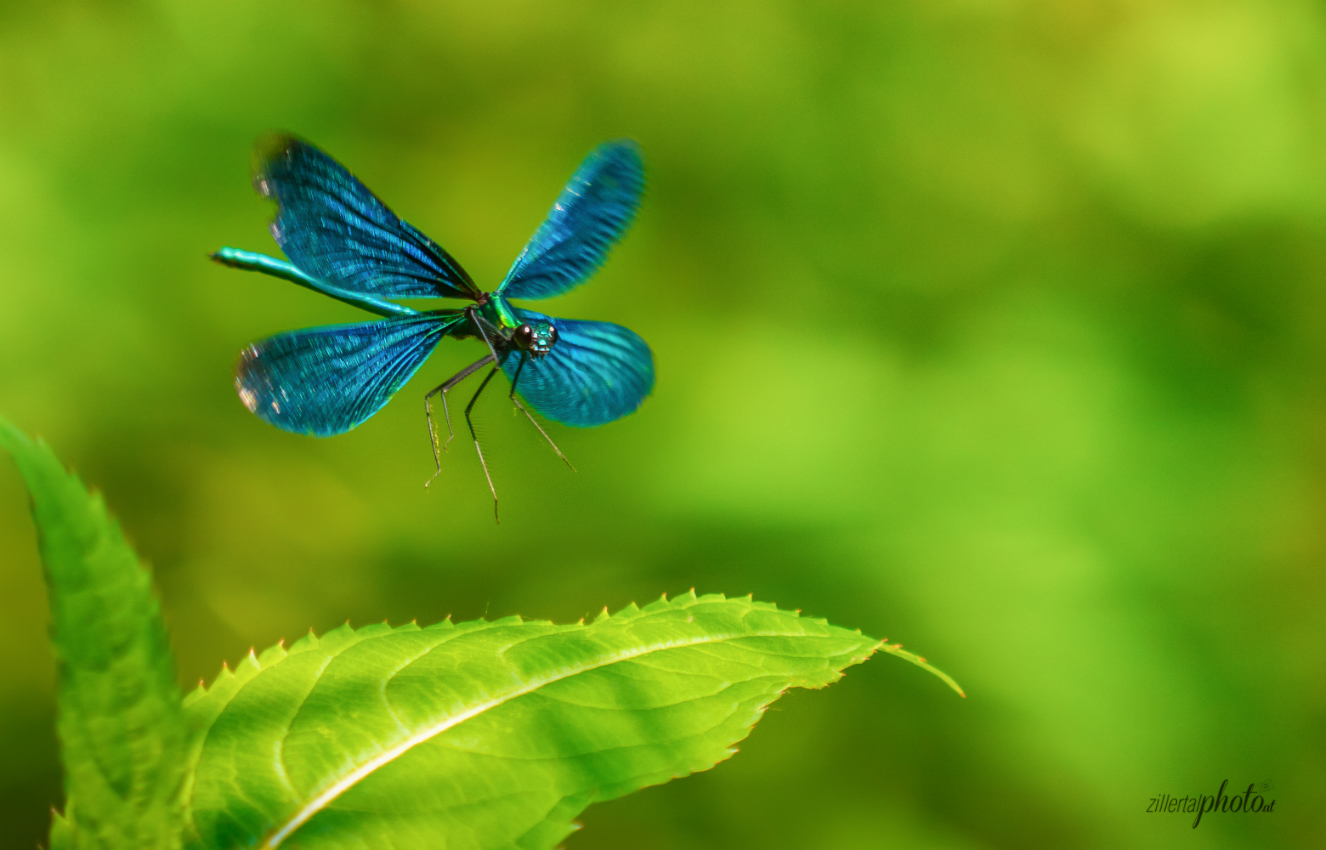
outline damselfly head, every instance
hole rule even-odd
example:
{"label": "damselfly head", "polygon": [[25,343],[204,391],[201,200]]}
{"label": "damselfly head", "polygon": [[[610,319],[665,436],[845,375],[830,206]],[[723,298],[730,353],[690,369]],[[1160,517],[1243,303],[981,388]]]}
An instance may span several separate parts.
{"label": "damselfly head", "polygon": [[524,323],[517,327],[512,335],[512,339],[519,349],[529,352],[536,359],[545,356],[557,342],[558,336],[556,328],[549,322],[540,320],[533,322]]}

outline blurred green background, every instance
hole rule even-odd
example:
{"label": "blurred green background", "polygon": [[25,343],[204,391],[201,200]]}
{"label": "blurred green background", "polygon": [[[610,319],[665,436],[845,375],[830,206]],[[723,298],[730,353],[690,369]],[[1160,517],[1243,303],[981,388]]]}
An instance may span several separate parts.
{"label": "blurred green background", "polygon": [[[775,707],[735,759],[713,771],[589,810],[568,848],[1267,848],[1320,846],[1326,826],[1326,8],[1293,0],[894,0],[887,2],[466,3],[5,2],[0,14],[0,413],[51,443],[109,502],[156,573],[186,684],[250,649],[341,624],[520,614],[563,621],[684,590],[748,594],[907,643],[968,688],[965,702],[916,668],[880,657],[824,693],[794,693]],[[273,332],[365,315],[275,279],[218,268],[204,256],[223,244],[276,253],[247,175],[252,141],[268,129],[292,129],[321,145],[488,284],[496,284],[580,159],[599,140],[630,135],[643,144],[651,183],[638,223],[593,283],[545,308],[556,315],[614,320],[641,332],[656,352],[658,389],[638,414],[597,430],[552,432],[580,471],[572,476],[497,392],[479,407],[504,519],[498,527],[474,453],[458,440],[434,488],[421,394],[479,354],[476,342],[446,342],[397,400],[352,434],[322,441],[284,434],[256,420],[236,399],[229,372],[242,345]],[[0,844],[32,848],[59,797],[45,603],[24,489],[10,464],[0,464]],[[1221,783],[1273,782],[1274,816],[1145,815],[1153,795],[1213,793]]]}

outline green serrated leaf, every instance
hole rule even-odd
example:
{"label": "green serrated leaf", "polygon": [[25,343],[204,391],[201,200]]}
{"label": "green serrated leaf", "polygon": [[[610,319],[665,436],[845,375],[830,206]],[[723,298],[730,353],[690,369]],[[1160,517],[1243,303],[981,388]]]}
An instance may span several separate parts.
{"label": "green serrated leaf", "polygon": [[863,661],[882,645],[871,638],[762,603],[693,594],[597,618],[592,624],[556,625],[510,618],[429,627],[348,626],[249,658],[185,700],[194,736],[195,774],[190,794],[196,846],[206,848],[297,846],[302,849],[445,846],[451,850],[555,848],[573,828],[572,819],[589,804],[700,771],[730,756],[768,705],[790,687],[820,688],[840,678],[845,667]]}
{"label": "green serrated leaf", "polygon": [[66,472],[50,450],[0,419],[0,445],[13,456],[29,488],[51,608],[51,634],[58,667],[57,722],[70,816],[52,823],[52,846],[119,850],[180,847],[184,819],[183,798],[185,728],[173,663],[149,572],[141,566],[99,497],[89,495],[77,477]]}

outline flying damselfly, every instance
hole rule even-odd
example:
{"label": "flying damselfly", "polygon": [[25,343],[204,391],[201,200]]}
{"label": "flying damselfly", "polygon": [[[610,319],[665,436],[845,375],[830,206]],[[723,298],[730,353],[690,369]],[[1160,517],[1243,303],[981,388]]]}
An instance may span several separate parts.
{"label": "flying damselfly", "polygon": [[[226,246],[211,257],[230,267],[261,272],[291,281],[382,317],[376,321],[316,327],[279,334],[252,344],[241,353],[235,374],[235,388],[246,407],[265,421],[289,432],[325,437],[347,432],[375,414],[415,374],[443,337],[481,340],[486,354],[424,395],[426,418],[437,471],[441,472],[441,454],[454,436],[446,394],[471,374],[489,368],[463,413],[497,508],[497,494],[470,415],[477,400],[499,369],[511,380],[510,398],[564,461],[566,457],[517,396],[550,420],[579,428],[609,423],[636,410],[653,389],[654,371],[651,350],[637,334],[617,324],[558,318],[513,306],[508,299],[543,299],[566,292],[591,277],[634,219],[643,187],[643,168],[637,145],[625,140],[601,144],[583,161],[501,283],[491,292],[484,292],[445,250],[390,210],[352,174],[313,144],[285,134],[259,144],[256,155],[254,188],[279,206],[270,231],[289,261]],[[461,308],[418,311],[397,300],[446,297],[471,302]],[[439,397],[449,435],[440,446],[431,404]]]}

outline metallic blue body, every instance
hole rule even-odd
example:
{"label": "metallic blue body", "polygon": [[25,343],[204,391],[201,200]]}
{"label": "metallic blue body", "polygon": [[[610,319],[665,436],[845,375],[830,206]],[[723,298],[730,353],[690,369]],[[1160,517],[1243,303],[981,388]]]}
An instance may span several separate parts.
{"label": "metallic blue body", "polygon": [[[643,169],[636,144],[626,141],[604,143],[587,156],[495,293],[484,294],[455,260],[420,231],[397,217],[358,180],[321,150],[292,136],[280,136],[260,145],[254,183],[259,193],[278,202],[278,214],[270,229],[291,262],[233,248],[223,248],[212,257],[224,265],[274,275],[383,317],[379,321],[312,328],[277,335],[250,345],[241,355],[234,382],[244,405],[268,423],[295,433],[326,437],[347,431],[374,415],[415,373],[443,337],[482,337],[519,394],[550,420],[577,427],[599,426],[635,411],[653,389],[653,356],[641,337],[612,323],[557,319],[512,307],[507,298],[541,299],[565,292],[592,276],[633,219],[643,187]],[[546,351],[521,350],[516,332],[522,323],[544,321],[556,329],[556,342]],[[389,299],[456,298],[474,302],[463,309],[419,311]]]}
{"label": "metallic blue body", "polygon": [[285,279],[343,302],[382,316],[415,315],[421,312],[410,307],[330,285],[309,276],[292,264],[261,254],[228,247],[224,247],[211,256],[216,262],[232,267],[260,272]]}

